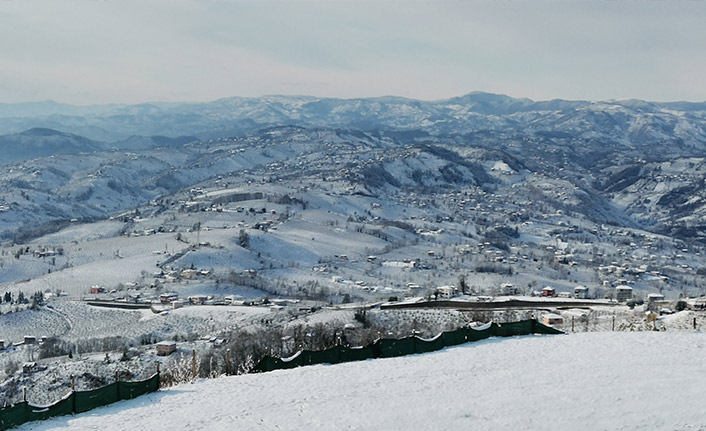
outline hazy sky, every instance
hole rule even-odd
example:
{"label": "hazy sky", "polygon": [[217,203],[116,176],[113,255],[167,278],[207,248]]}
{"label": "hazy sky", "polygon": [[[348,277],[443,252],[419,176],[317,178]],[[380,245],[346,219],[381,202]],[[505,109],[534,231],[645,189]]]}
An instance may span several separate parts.
{"label": "hazy sky", "polygon": [[706,100],[706,4],[702,1],[584,1],[575,0],[489,1],[331,1],[119,0],[0,0],[0,102],[53,100],[76,104],[159,101],[205,101],[224,97],[278,94],[353,97],[396,95],[423,99],[442,99],[478,90],[536,99],[591,99]]}

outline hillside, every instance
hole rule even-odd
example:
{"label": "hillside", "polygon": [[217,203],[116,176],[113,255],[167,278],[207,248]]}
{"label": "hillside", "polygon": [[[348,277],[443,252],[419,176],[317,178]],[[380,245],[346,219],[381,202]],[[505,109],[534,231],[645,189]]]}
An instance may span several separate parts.
{"label": "hillside", "polygon": [[691,430],[706,425],[700,400],[706,397],[705,365],[692,359],[701,354],[704,340],[702,333],[597,333],[493,339],[447,349],[433,353],[334,365],[320,365],[253,375],[234,376],[181,385],[82,414],[27,424],[18,429],[27,430],[121,428],[126,422],[136,429],[183,429],[198,430],[253,429],[327,430],[350,429],[428,430],[447,429],[476,429],[515,430],[519,429],[634,430]]}
{"label": "hillside", "polygon": [[59,155],[73,155],[104,150],[105,148],[102,144],[80,136],[55,130],[43,128],[33,128],[19,133],[0,136],[0,151],[2,155],[0,159],[0,165],[14,161]]}
{"label": "hillside", "polygon": [[[498,292],[502,283],[511,283],[526,295],[548,283],[566,291],[581,283],[601,297],[620,282],[628,282],[642,293],[664,292],[671,299],[702,294],[704,233],[701,214],[706,212],[706,201],[702,199],[703,160],[699,157],[646,161],[650,147],[601,153],[594,147],[569,151],[559,138],[523,141],[521,146],[509,137],[500,145],[489,135],[470,137],[292,127],[269,127],[243,136],[198,142],[178,141],[169,146],[140,150],[114,150],[75,155],[62,155],[14,163],[0,177],[0,237],[4,242],[0,288],[18,293],[61,289],[78,298],[92,285],[105,285],[111,290],[122,284],[180,289],[178,280],[153,277],[157,266],[166,273],[194,266],[210,272],[204,283],[223,282],[234,271],[256,271],[259,277],[250,283],[275,295],[298,295],[338,302],[346,295],[356,298],[426,295],[439,285],[458,285],[461,275],[468,279],[469,293]],[[60,250],[49,257],[42,250]]]}

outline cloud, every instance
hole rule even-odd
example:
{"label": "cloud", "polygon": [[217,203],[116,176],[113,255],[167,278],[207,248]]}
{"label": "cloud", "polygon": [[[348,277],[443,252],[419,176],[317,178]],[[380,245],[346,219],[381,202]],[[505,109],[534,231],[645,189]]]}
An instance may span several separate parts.
{"label": "cloud", "polygon": [[703,2],[535,1],[272,1],[85,1],[17,0],[0,2],[0,51],[3,61],[0,102],[52,99],[76,103],[208,100],[222,97],[296,93],[340,97],[391,95],[435,99],[481,90],[539,99],[556,98],[606,99],[623,98],[706,100],[706,82],[695,78],[685,84],[684,77],[697,77],[705,74],[702,43],[706,38],[706,9]]}

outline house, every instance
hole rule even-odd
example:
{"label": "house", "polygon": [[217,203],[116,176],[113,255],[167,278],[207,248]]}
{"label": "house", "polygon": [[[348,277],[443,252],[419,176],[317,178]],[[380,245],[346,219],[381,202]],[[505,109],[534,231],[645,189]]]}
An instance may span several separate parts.
{"label": "house", "polygon": [[563,317],[557,314],[551,313],[549,314],[545,314],[543,317],[543,324],[546,325],[559,325],[564,323],[564,321]]}
{"label": "house", "polygon": [[5,340],[0,339],[0,349],[4,349],[5,345]]}
{"label": "house", "polygon": [[556,296],[556,290],[553,288],[549,286],[547,286],[543,288],[541,292],[541,296],[546,297],[552,297]]}
{"label": "house", "polygon": [[160,356],[167,356],[176,351],[176,342],[174,341],[162,341],[158,343],[157,344],[157,355]]}
{"label": "house", "polygon": [[440,286],[436,288],[436,290],[438,294],[437,296],[443,298],[448,298],[452,296],[454,294],[455,288],[456,287],[448,285],[446,286]]}
{"label": "house", "polygon": [[194,304],[203,304],[207,301],[211,299],[212,299],[212,297],[208,295],[198,294],[200,295],[193,295],[188,297],[188,299],[189,303]]}
{"label": "house", "polygon": [[37,341],[35,336],[24,335],[24,344],[36,344]]}
{"label": "house", "polygon": [[90,287],[90,294],[97,294],[105,292],[105,289],[101,286],[95,285]]}
{"label": "house", "polygon": [[194,269],[186,269],[181,272],[181,277],[185,279],[191,279],[196,278],[197,274],[198,276],[198,271]]}
{"label": "house", "polygon": [[501,290],[503,295],[515,295],[519,294],[519,289],[516,287],[511,283],[504,283],[502,284],[501,285]]}
{"label": "house", "polygon": [[[698,298],[694,298],[687,300],[687,307],[692,310],[701,310],[706,309],[706,298],[702,297]],[[1,344],[0,347],[1,349]]]}
{"label": "house", "polygon": [[616,298],[617,302],[625,302],[631,299],[633,295],[633,291],[632,287],[624,285],[621,285],[616,287]]}
{"label": "house", "polygon": [[581,299],[588,299],[589,297],[589,288],[584,286],[576,286],[574,290],[574,298]]}
{"label": "house", "polygon": [[243,301],[237,301],[242,298],[238,295],[228,295],[224,297],[224,304],[227,305],[237,305],[238,303],[242,304]]}
{"label": "house", "polygon": [[160,302],[166,304],[178,300],[178,294],[173,292],[172,293],[168,293],[160,294]]}
{"label": "house", "polygon": [[653,293],[651,293],[647,295],[648,303],[653,303],[657,302],[664,301],[665,298],[663,294]]}

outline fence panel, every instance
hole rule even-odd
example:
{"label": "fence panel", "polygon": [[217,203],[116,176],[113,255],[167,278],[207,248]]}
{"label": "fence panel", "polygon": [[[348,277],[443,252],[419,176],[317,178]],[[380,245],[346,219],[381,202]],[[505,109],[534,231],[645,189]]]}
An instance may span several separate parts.
{"label": "fence panel", "polygon": [[29,404],[26,402],[21,402],[9,407],[0,408],[0,430],[7,430],[21,425],[29,420]]}
{"label": "fence panel", "polygon": [[338,345],[336,346],[325,350],[317,351],[310,351],[306,350],[302,352],[302,364],[305,365],[324,364],[325,363],[331,364],[335,364],[341,362],[341,350]]}
{"label": "fence panel", "polygon": [[123,400],[132,399],[148,393],[157,391],[159,388],[159,374],[155,374],[150,378],[142,381],[128,382],[118,381],[118,391],[120,399]]}
{"label": "fence panel", "polygon": [[528,335],[532,333],[533,326],[532,324],[533,320],[524,320],[524,321],[505,323],[492,325],[493,329],[493,335],[503,337],[523,335]]}
{"label": "fence panel", "polygon": [[414,338],[414,347],[416,353],[424,353],[436,351],[443,349],[445,345],[442,334],[440,334],[435,337],[431,339],[425,339],[417,337]]}
{"label": "fence panel", "polygon": [[265,372],[281,369],[289,369],[297,367],[303,365],[303,359],[301,355],[301,351],[290,357],[285,359],[269,356],[265,356],[258,364],[255,368],[255,370]]}
{"label": "fence panel", "polygon": [[375,358],[379,356],[375,354],[375,350],[370,346],[365,346],[361,347],[341,347],[340,360],[342,362],[348,362],[365,360]]}
{"label": "fence panel", "polygon": [[456,329],[458,330],[443,332],[441,335],[441,337],[445,346],[453,346],[465,343],[467,342],[467,329]]}
{"label": "fence panel", "polygon": [[407,355],[415,353],[415,341],[413,336],[400,339],[384,339],[380,340],[381,357],[385,358],[390,357],[395,357]]}
{"label": "fence panel", "polygon": [[469,342],[482,340],[488,338],[493,335],[493,328],[491,324],[487,324],[477,328],[468,328],[466,332],[467,338]]}
{"label": "fence panel", "polygon": [[264,356],[252,369],[253,372],[266,372],[271,371],[275,369],[275,358],[270,356]]}
{"label": "fence panel", "polygon": [[552,335],[557,334],[563,334],[563,332],[555,328],[548,326],[545,325],[537,321],[533,321],[533,327],[532,332],[538,334],[548,334]]}
{"label": "fence panel", "polygon": [[104,387],[87,391],[78,391],[74,393],[75,400],[74,411],[78,413],[87,411],[99,407],[119,401],[120,399],[118,391],[119,389],[119,383],[113,383]]}
{"label": "fence panel", "polygon": [[29,410],[28,421],[45,420],[57,416],[65,415],[73,413],[73,405],[74,401],[73,398],[74,394],[71,392],[55,403],[45,406],[36,406],[29,403]]}

